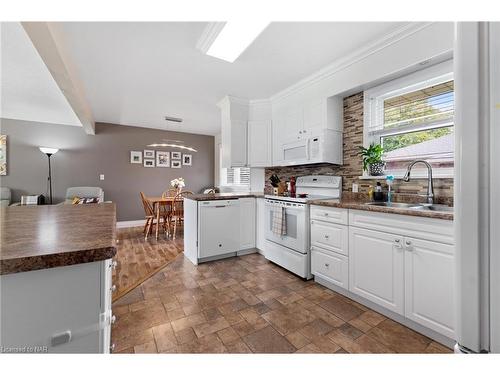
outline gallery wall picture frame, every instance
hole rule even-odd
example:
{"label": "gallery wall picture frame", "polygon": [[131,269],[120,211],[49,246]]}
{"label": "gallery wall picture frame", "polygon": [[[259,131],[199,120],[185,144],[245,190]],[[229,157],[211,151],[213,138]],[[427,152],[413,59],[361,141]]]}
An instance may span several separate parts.
{"label": "gallery wall picture frame", "polygon": [[140,151],[130,151],[130,163],[135,164],[141,164],[143,163],[142,152]]}
{"label": "gallery wall picture frame", "polygon": [[192,154],[183,154],[182,160],[182,164],[188,166],[192,166]]}
{"label": "gallery wall picture frame", "polygon": [[154,168],[155,166],[155,160],[153,159],[144,159],[144,164],[143,162],[144,167],[150,168]]}
{"label": "gallery wall picture frame", "polygon": [[181,161],[179,160],[172,160],[171,165],[172,168],[181,168]]}
{"label": "gallery wall picture frame", "polygon": [[7,175],[7,135],[0,135],[0,175],[5,176],[3,175]]}
{"label": "gallery wall picture frame", "polygon": [[156,151],[156,167],[170,167],[170,152],[166,151]]}
{"label": "gallery wall picture frame", "polygon": [[155,151],[153,150],[145,150],[143,151],[144,155],[144,158],[154,158],[155,156]]}
{"label": "gallery wall picture frame", "polygon": [[172,151],[171,154],[171,158],[177,160],[181,160],[181,152],[176,151]]}

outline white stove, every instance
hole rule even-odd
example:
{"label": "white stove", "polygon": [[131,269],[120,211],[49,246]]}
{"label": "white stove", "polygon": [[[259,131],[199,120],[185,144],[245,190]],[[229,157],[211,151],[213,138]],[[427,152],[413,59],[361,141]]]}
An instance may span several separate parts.
{"label": "white stove", "polygon": [[[341,199],[342,178],[335,176],[304,176],[297,178],[296,187],[296,197],[285,196],[265,195],[266,215],[266,249],[265,254],[266,258],[275,263],[304,278],[308,279],[312,277],[310,269],[310,244],[309,201],[323,199]],[[274,220],[281,220],[275,215],[278,209],[284,217],[285,225],[284,234],[272,229],[276,227]]]}

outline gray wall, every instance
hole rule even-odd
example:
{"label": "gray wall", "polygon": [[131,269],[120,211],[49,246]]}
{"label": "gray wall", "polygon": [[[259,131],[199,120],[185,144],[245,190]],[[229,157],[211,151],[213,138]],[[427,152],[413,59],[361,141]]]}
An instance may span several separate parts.
{"label": "gray wall", "polygon": [[[47,197],[47,180],[48,168],[47,157],[39,151],[38,146],[57,147],[61,150],[52,157],[53,191],[54,203],[64,201],[66,188],[73,186],[99,186],[104,189],[105,199],[117,203],[117,217],[119,221],[144,219],[144,213],[138,192],[143,191],[148,195],[159,195],[168,188],[172,179],[178,177],[183,177],[186,182],[186,189],[196,192],[203,188],[214,184],[214,137],[120,125],[97,123],[95,136],[86,135],[80,127],[1,119],[1,134],[8,135],[7,176],[0,176],[0,184],[12,189],[14,202],[20,200],[20,196],[26,194],[43,194]],[[146,168],[139,164],[130,164],[130,151],[148,149],[148,144],[161,142],[162,139],[181,140],[199,151],[190,152],[193,156],[192,166],[184,166],[180,169],[164,168]],[[99,174],[105,174],[105,181],[99,181]]]}

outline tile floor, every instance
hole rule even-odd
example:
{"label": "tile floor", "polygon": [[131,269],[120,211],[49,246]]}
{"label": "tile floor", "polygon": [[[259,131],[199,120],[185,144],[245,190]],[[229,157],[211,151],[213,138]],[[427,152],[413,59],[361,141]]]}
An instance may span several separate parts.
{"label": "tile floor", "polygon": [[255,254],[202,264],[197,267],[193,265],[181,255],[161,271],[114,303],[113,311],[118,318],[111,332],[116,353],[452,353],[449,349],[359,304],[312,281],[305,281],[266,260],[263,256]]}

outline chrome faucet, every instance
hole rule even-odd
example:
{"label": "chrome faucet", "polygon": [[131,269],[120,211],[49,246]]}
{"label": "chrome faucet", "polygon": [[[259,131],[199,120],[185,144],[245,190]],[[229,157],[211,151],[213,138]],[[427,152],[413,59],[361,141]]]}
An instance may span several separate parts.
{"label": "chrome faucet", "polygon": [[428,173],[428,184],[426,198],[427,196],[427,203],[431,205],[433,204],[434,196],[433,184],[432,173],[432,167],[427,161],[418,159],[419,160],[415,160],[408,165],[406,173],[403,179],[406,183],[410,181],[410,176],[411,170],[414,165],[418,163],[422,163],[427,167]]}

